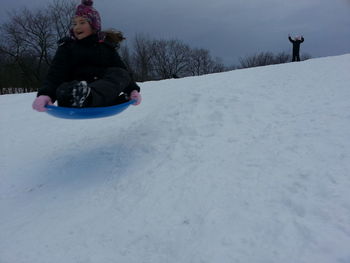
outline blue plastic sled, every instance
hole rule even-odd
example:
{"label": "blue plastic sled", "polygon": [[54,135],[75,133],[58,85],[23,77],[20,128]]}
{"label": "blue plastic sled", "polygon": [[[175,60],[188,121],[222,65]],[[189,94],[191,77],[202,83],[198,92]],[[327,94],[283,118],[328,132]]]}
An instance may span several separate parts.
{"label": "blue plastic sled", "polygon": [[136,101],[132,100],[127,102],[113,106],[103,107],[80,108],[58,107],[60,106],[46,105],[48,114],[58,118],[71,119],[89,119],[107,117],[115,115],[120,113],[128,108],[132,104]]}

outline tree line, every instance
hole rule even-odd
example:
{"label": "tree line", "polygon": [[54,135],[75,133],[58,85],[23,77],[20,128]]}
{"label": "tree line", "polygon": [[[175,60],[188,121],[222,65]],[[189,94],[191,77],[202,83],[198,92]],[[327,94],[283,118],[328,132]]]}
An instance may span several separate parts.
{"label": "tree line", "polygon": [[[270,65],[286,63],[291,62],[292,58],[292,57],[289,53],[283,52],[282,52],[275,54],[271,52],[263,52],[252,55],[250,55],[246,57],[241,57],[239,60],[240,64],[238,68],[239,69]],[[301,60],[306,60],[311,58],[311,55],[310,55],[306,53],[301,55]]]}
{"label": "tree line", "polygon": [[127,46],[122,46],[120,52],[121,57],[133,73],[134,77],[137,81],[144,81],[164,79],[175,78],[189,76],[195,76],[225,71],[227,69],[222,62],[221,59],[212,57],[209,50],[201,48],[193,48],[181,41],[176,39],[169,40],[157,39],[152,39],[144,35],[137,35],[133,40],[132,50]]}
{"label": "tree line", "polygon": [[29,92],[37,90],[41,83],[51,63],[55,51],[57,47],[57,41],[61,38],[65,36],[70,27],[70,20],[73,15],[75,6],[74,2],[69,0],[55,0],[44,8],[36,10],[23,9],[19,11],[12,11],[8,17],[8,21],[0,25],[0,93],[6,93]]}
{"label": "tree line", "polygon": [[[36,91],[40,86],[50,66],[57,47],[58,40],[66,36],[69,32],[73,15],[77,4],[72,0],[54,0],[45,7],[35,10],[23,9],[9,13],[7,21],[0,26],[0,94],[30,92]],[[138,34],[130,41],[120,46],[119,53],[123,60],[133,74],[135,80],[139,82],[199,75],[221,72],[235,69],[290,62],[291,57],[286,52],[275,55],[269,52],[265,52],[241,58],[239,66],[225,66],[220,58],[214,58],[206,48],[193,48],[182,41],[177,39],[166,40],[162,39],[154,39],[146,35]]]}

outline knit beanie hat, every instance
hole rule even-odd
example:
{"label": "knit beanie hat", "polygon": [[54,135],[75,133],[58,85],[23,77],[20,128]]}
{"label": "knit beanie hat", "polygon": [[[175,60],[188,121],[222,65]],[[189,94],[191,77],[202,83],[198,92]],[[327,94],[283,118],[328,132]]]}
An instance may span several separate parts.
{"label": "knit beanie hat", "polygon": [[75,13],[75,16],[80,16],[86,18],[89,23],[93,29],[97,31],[97,33],[101,31],[101,20],[100,16],[98,12],[94,7],[93,9],[93,0],[82,0],[81,4],[80,5],[79,4]]}

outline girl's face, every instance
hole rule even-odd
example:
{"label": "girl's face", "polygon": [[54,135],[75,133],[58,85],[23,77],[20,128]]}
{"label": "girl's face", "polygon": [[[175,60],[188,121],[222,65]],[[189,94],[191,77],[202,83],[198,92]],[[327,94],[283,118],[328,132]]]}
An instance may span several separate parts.
{"label": "girl's face", "polygon": [[83,17],[78,17],[80,16],[73,18],[73,32],[75,37],[79,40],[89,36],[94,33],[94,32],[91,26],[88,21]]}

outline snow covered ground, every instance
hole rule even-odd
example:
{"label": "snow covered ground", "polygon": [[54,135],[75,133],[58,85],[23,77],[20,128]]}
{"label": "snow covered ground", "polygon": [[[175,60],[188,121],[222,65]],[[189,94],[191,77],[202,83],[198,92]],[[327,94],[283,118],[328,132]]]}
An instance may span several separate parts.
{"label": "snow covered ground", "polygon": [[181,79],[142,83],[143,103],[117,116],[94,120],[62,120],[31,110],[31,104],[35,94],[10,95],[0,96],[0,263],[216,263],[350,263],[350,54],[342,56],[316,59],[303,62],[263,67]]}

